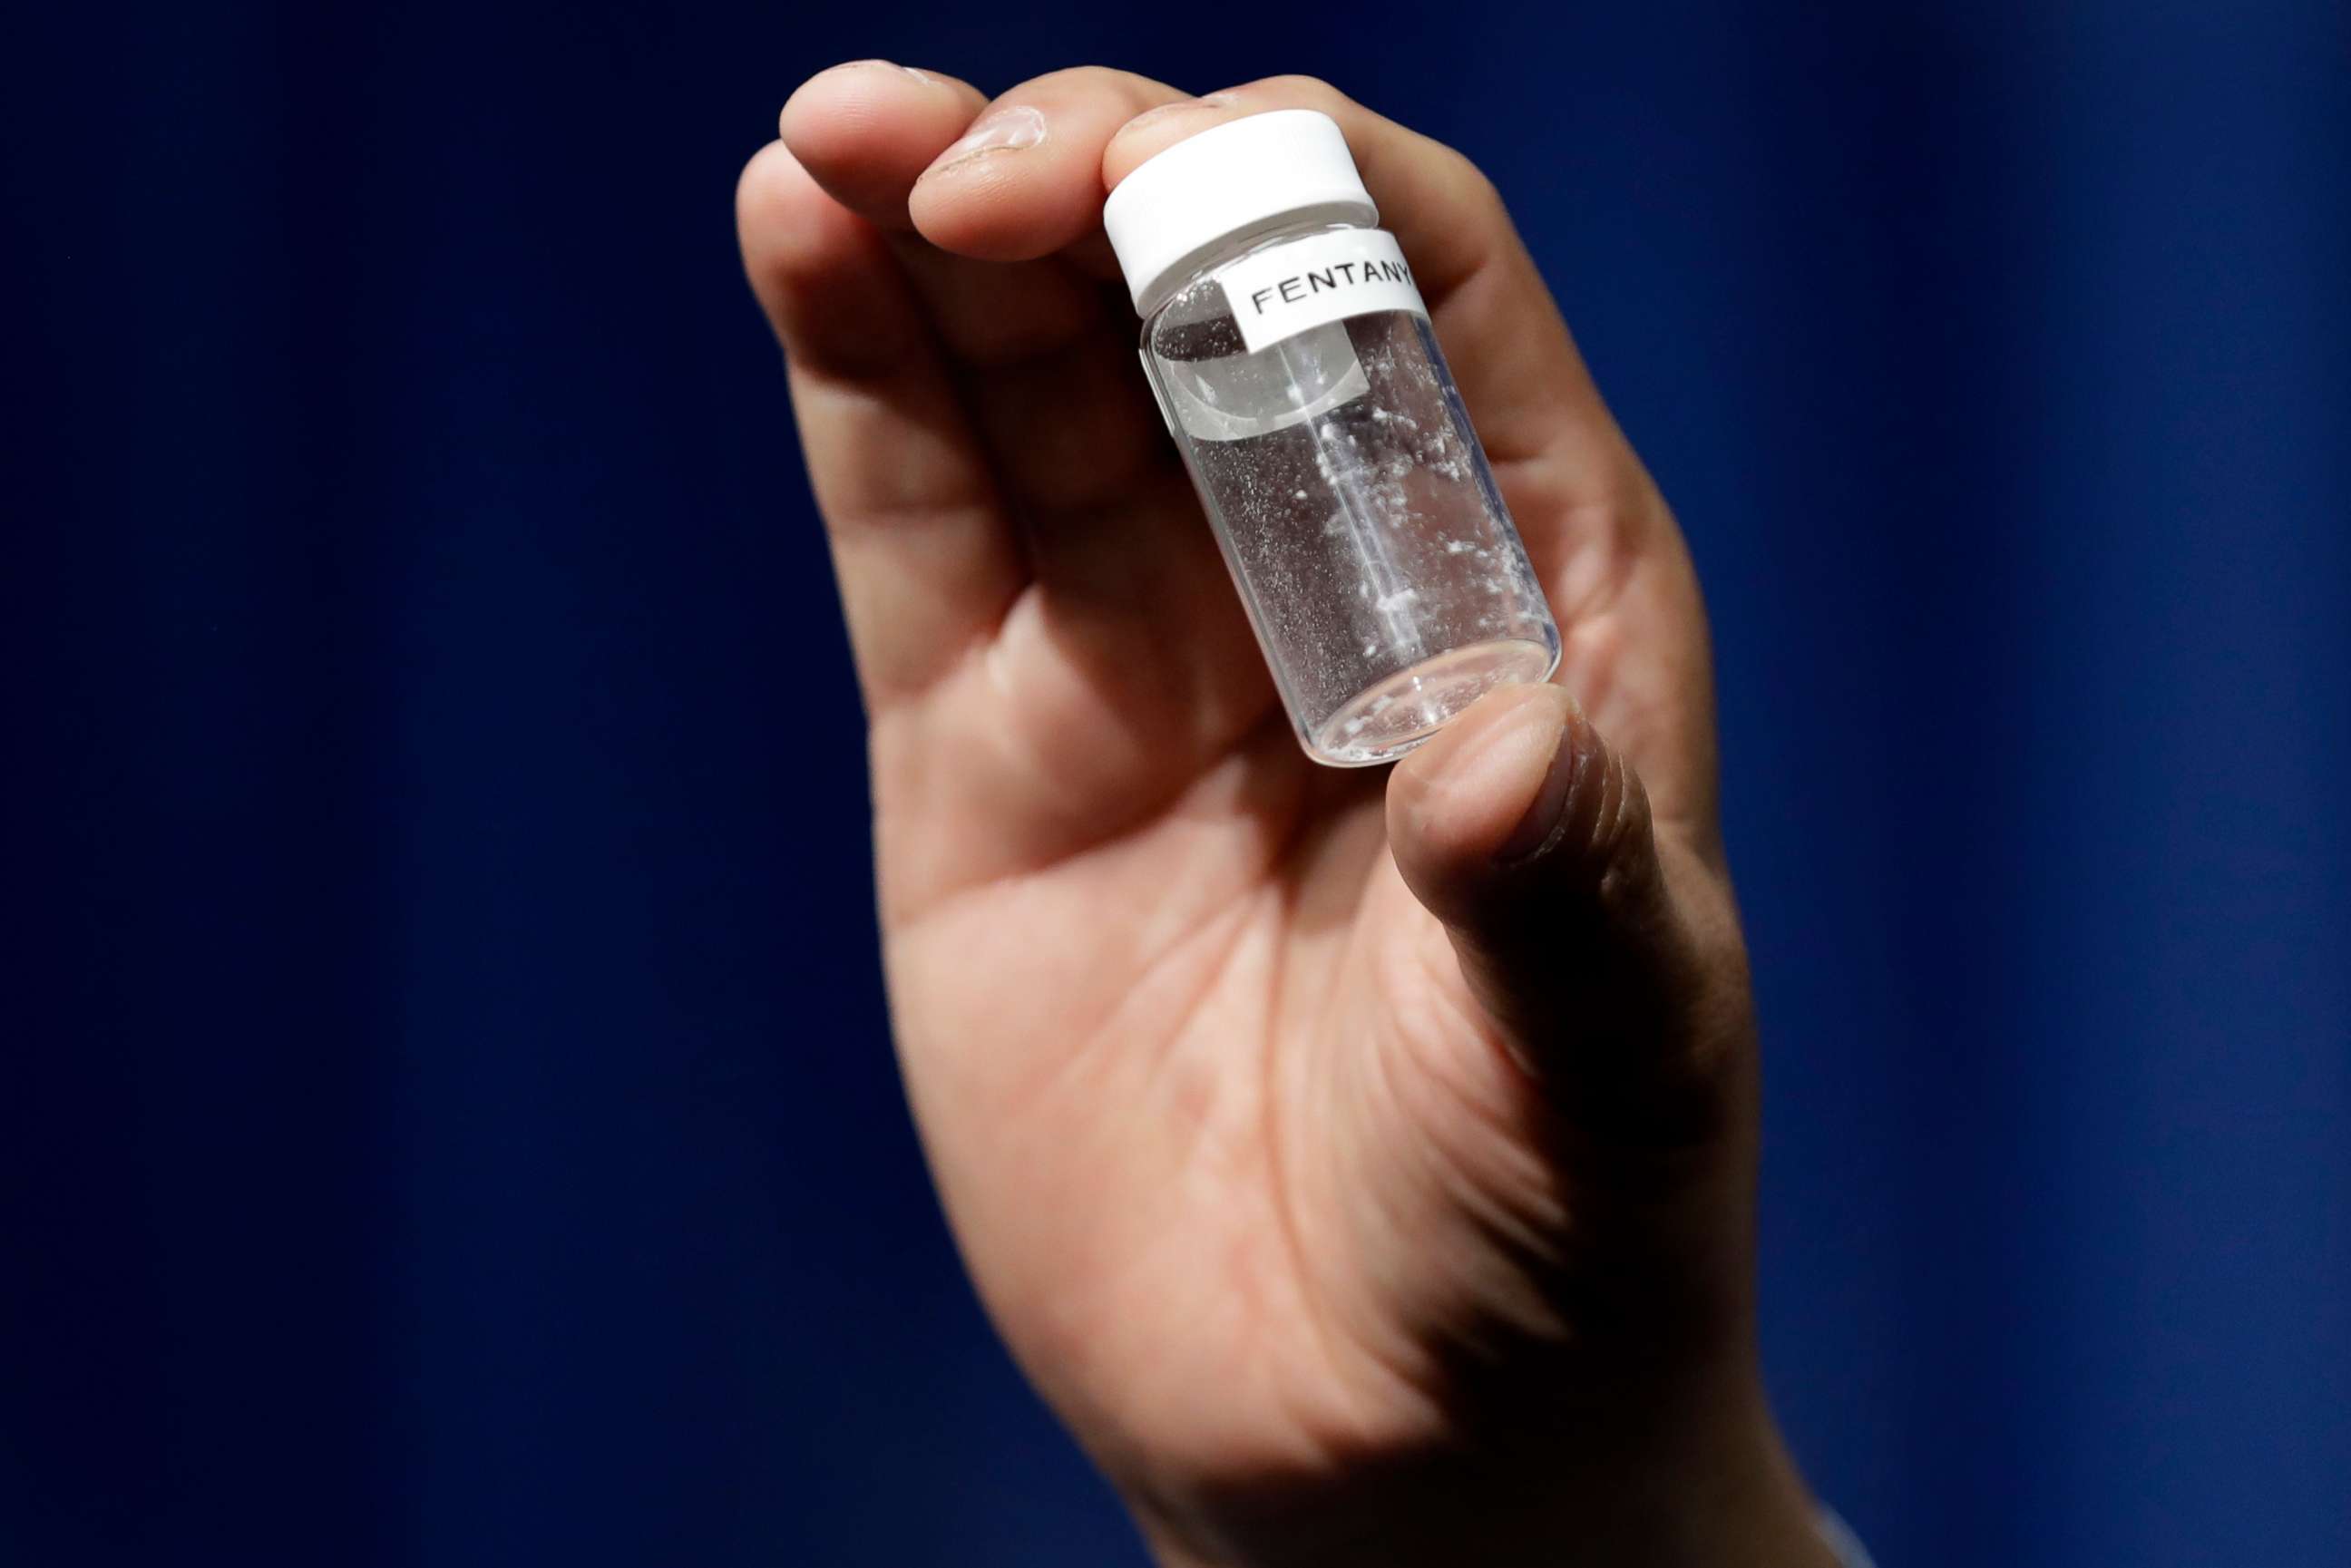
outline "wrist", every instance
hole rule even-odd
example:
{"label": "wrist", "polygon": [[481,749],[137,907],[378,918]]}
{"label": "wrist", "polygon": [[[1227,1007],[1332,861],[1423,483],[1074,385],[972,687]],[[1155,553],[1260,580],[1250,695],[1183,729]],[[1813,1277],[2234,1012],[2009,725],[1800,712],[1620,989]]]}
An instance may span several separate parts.
{"label": "wrist", "polygon": [[1591,1422],[1591,1432],[1523,1432],[1485,1442],[1456,1441],[1421,1452],[1335,1459],[1325,1473],[1221,1483],[1181,1502],[1137,1508],[1136,1516],[1159,1568],[1840,1568],[1841,1558],[1821,1529],[1820,1515],[1758,1396],[1701,1421]]}

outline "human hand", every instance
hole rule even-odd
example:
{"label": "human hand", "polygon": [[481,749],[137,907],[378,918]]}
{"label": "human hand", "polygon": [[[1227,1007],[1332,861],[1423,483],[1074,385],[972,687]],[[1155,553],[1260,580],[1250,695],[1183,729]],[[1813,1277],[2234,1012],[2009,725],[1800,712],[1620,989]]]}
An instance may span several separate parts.
{"label": "human hand", "polygon": [[[1301,78],[1258,82],[1203,99],[1107,69],[1055,72],[995,100],[955,80],[870,61],[821,73],[796,92],[739,190],[747,270],[783,343],[809,468],[828,527],[867,708],[885,965],[902,1069],[945,1205],[981,1295],[1018,1359],[1132,1505],[1153,1550],[1168,1564],[1827,1564],[1761,1391],[1751,1318],[1756,1032],[1719,828],[1708,657],[1697,581],[1669,512],[1607,413],[1491,185],[1460,157]],[[1318,768],[1301,753],[1135,362],[1134,323],[1099,226],[1107,189],[1149,154],[1225,119],[1291,106],[1332,114],[1423,287],[1457,378],[1562,628],[1561,685],[1498,690],[1387,775]]]}

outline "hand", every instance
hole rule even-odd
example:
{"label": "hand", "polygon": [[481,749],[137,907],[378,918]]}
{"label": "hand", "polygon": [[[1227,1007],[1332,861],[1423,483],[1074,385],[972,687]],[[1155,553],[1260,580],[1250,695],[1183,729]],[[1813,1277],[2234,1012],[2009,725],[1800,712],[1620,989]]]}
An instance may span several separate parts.
{"label": "hand", "polygon": [[[1129,1500],[1154,1551],[1168,1564],[1826,1564],[1759,1387],[1751,1312],[1755,1044],[1750,990],[1717,822],[1708,651],[1696,580],[1670,514],[1606,413],[1494,191],[1465,160],[1305,78],[1263,81],[1203,99],[1108,69],[1048,74],[990,102],[956,80],[871,61],[825,71],[798,90],[741,183],[738,216],[749,277],[783,342],[807,462],[829,532],[867,707],[887,981],[905,1082],[946,1209],[982,1296],[1019,1362]],[[1320,769],[1301,754],[1135,362],[1137,331],[1098,225],[1105,191],[1148,155],[1225,119],[1301,105],[1336,117],[1416,274],[1566,641],[1560,685],[1498,691],[1389,774]]]}

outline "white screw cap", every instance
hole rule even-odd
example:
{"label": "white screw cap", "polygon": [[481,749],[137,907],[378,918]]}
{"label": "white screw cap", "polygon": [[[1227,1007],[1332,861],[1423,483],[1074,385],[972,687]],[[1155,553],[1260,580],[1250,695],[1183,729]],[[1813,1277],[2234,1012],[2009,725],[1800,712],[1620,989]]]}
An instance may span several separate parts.
{"label": "white screw cap", "polygon": [[1138,314],[1148,315],[1215,250],[1231,240],[1302,219],[1376,225],[1377,210],[1362,182],[1337,122],[1318,111],[1285,109],[1224,122],[1176,144],[1135,167],[1110,194],[1103,210],[1103,225],[1127,281]]}

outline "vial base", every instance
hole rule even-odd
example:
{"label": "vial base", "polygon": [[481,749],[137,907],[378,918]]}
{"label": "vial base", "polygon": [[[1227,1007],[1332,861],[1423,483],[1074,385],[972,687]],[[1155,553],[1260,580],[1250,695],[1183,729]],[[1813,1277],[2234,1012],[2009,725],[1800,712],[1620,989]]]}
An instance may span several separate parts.
{"label": "vial base", "polygon": [[1541,680],[1554,664],[1560,635],[1425,317],[1402,308],[1348,317],[1249,350],[1220,284],[1207,277],[1180,294],[1145,324],[1144,361],[1306,752],[1331,766],[1368,766],[1399,758],[1495,684]]}
{"label": "vial base", "polygon": [[1350,699],[1303,742],[1310,755],[1322,763],[1341,767],[1366,767],[1393,762],[1420,745],[1490,688],[1506,685],[1540,683],[1551,676],[1560,655],[1549,642],[1504,639],[1451,650],[1374,684]]}

